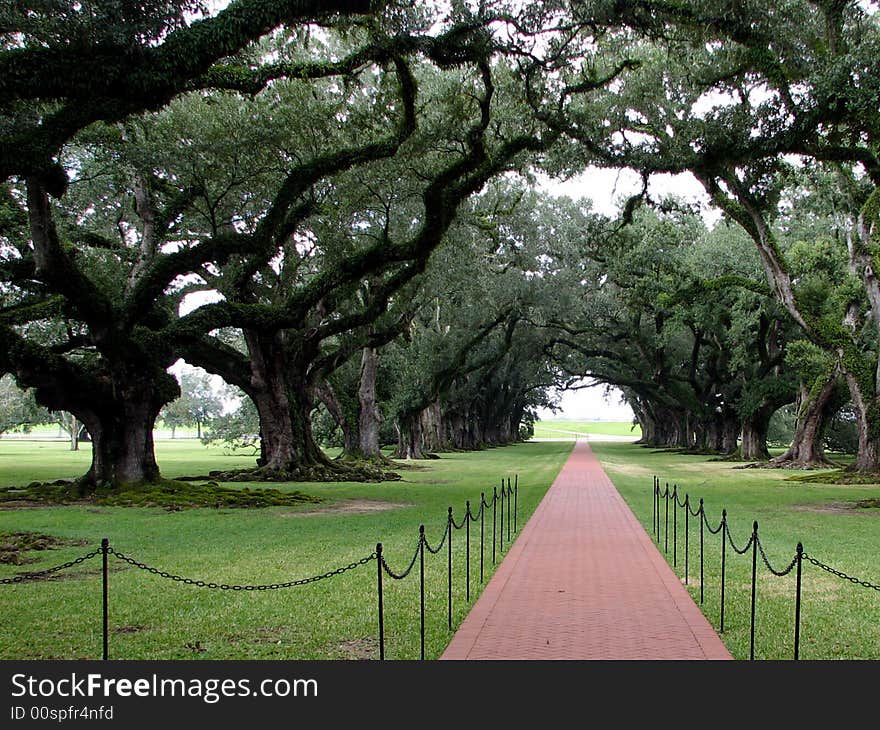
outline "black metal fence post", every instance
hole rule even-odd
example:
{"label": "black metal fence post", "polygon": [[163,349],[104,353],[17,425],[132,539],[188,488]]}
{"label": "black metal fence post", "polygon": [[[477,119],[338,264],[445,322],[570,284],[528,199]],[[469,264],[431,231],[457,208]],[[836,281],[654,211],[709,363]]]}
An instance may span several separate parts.
{"label": "black metal fence post", "polygon": [[448,628],[452,631],[452,554],[453,532],[453,519],[452,515],[453,509],[450,505],[448,508],[448,520],[447,524],[448,536],[448,620]]}
{"label": "black metal fence post", "polygon": [[504,546],[504,514],[505,496],[504,481],[502,477],[500,495],[501,493],[499,537],[499,553],[503,552]]}
{"label": "black metal fence post", "polygon": [[658,510],[659,512],[658,496],[659,490],[657,477],[653,477],[652,504],[652,530],[654,534],[655,542],[659,542],[659,519]]}
{"label": "black metal fence post", "polygon": [[518,506],[518,474],[515,474],[514,483],[514,532],[518,531],[517,530]]}
{"label": "black metal fence post", "polygon": [[674,485],[672,497],[673,503],[673,567],[677,567],[677,514],[678,508],[677,485]]}
{"label": "black metal fence post", "polygon": [[802,583],[802,566],[803,548],[802,543],[798,542],[796,549],[796,591],[794,641],[794,659],[799,660],[800,631],[801,607]]}
{"label": "black metal fence post", "polygon": [[481,585],[484,581],[484,535],[485,509],[486,505],[485,498],[485,493],[481,491],[480,525],[480,579]]}
{"label": "black metal fence post", "polygon": [[470,503],[468,499],[466,502],[465,527],[466,525],[466,602],[470,602],[470,528],[471,516]]}
{"label": "black metal fence post", "polygon": [[106,537],[101,540],[102,566],[102,605],[103,609],[102,614],[102,659],[106,661],[109,657],[109,611],[108,594],[109,590],[108,579],[108,563],[109,541]]}
{"label": "black metal fence post", "polygon": [[726,556],[726,508],[722,513],[722,520],[720,532],[722,545],[721,546],[722,553],[721,572],[721,586],[720,609],[720,632],[724,631],[725,588]]}
{"label": "black metal fence post", "polygon": [[419,541],[420,563],[420,656],[421,660],[425,660],[425,580],[424,557],[425,535],[425,527],[423,523],[419,529],[420,536]]}
{"label": "black metal fence post", "polygon": [[381,541],[376,545],[377,565],[377,584],[378,606],[379,651],[381,660],[385,660],[384,631],[384,616],[383,593],[383,558],[382,553],[383,547]]}
{"label": "black metal fence post", "polygon": [[752,573],[751,596],[750,640],[750,660],[754,660],[755,633],[756,605],[756,582],[757,560],[758,522],[754,520],[753,524],[752,543]]}
{"label": "black metal fence post", "polygon": [[665,554],[668,554],[668,528],[669,486],[667,481],[666,488],[664,493],[665,505],[665,511],[664,534],[664,550]]}
{"label": "black metal fence post", "polygon": [[511,498],[513,494],[511,487],[510,479],[508,476],[507,481],[508,498],[507,505],[507,536],[508,546],[510,545],[511,539]]}
{"label": "black metal fence post", "polygon": [[686,492],[685,501],[685,538],[684,542],[685,558],[685,585],[689,585],[689,519],[690,511],[689,494]]}
{"label": "black metal fence post", "polygon": [[700,498],[699,516],[700,524],[700,603],[703,604],[704,600],[704,527],[705,521],[704,502],[703,498]]}
{"label": "black metal fence post", "polygon": [[496,528],[497,506],[497,487],[493,487],[493,523],[492,546],[492,560],[493,566],[496,562]]}

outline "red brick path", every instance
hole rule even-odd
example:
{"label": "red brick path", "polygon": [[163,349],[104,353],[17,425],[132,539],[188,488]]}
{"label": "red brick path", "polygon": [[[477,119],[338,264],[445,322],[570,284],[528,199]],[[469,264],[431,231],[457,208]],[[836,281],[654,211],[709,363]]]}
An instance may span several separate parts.
{"label": "red brick path", "polygon": [[585,441],[579,443],[440,659],[731,659],[730,654],[612,484]]}

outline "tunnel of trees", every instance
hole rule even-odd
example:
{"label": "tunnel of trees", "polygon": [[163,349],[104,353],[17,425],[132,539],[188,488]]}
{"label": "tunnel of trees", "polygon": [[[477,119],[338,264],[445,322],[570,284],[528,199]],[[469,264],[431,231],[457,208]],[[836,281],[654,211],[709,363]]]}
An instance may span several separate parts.
{"label": "tunnel of trees", "polygon": [[[874,257],[880,255],[880,21],[875,5],[845,0],[789,0],[772,4],[686,0],[567,0],[528,4],[499,1],[445,3],[234,0],[211,9],[191,0],[39,3],[23,0],[0,9],[0,362],[3,426],[60,418],[74,445],[87,433],[92,462],[81,489],[136,487],[161,479],[152,441],[155,422],[201,424],[224,408],[189,381],[183,395],[169,368],[182,360],[222,379],[238,395],[239,411],[219,417],[228,439],[251,440],[258,458],[242,480],[382,479],[395,467],[380,447],[393,443],[395,460],[508,444],[526,437],[538,407],[551,405],[555,392],[585,378],[621,389],[649,446],[686,449],[799,468],[825,465],[829,429],[843,420],[852,425],[855,471],[880,471],[880,286]],[[643,182],[612,216],[593,209],[589,200],[552,194],[540,181],[599,170],[627,170]],[[662,194],[664,178],[689,174],[706,193],[703,205]],[[790,445],[771,461],[767,441],[781,412],[792,419]],[[341,457],[327,458],[316,430],[339,433]]]}

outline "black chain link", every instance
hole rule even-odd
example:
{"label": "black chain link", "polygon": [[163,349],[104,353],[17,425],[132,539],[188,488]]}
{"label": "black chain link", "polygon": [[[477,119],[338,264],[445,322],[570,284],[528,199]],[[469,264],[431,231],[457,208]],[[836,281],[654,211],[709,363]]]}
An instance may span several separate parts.
{"label": "black chain link", "polygon": [[451,531],[448,522],[445,531],[444,529],[443,537],[440,542],[436,548],[432,548],[426,537],[424,539],[424,544],[428,551],[432,554],[438,554],[442,549],[445,543],[447,538]]}
{"label": "black chain link", "polygon": [[697,506],[696,510],[691,509],[690,502],[688,502],[688,510],[691,515],[695,517],[699,516],[701,512],[701,508]]}
{"label": "black chain link", "polygon": [[880,591],[880,586],[871,583],[867,581],[850,576],[827,565],[814,558],[806,553],[802,553],[802,557],[808,560],[809,562],[823,570],[857,585],[878,591]]}
{"label": "black chain link", "polygon": [[456,523],[454,517],[451,517],[451,522],[453,527],[457,530],[459,530],[463,528],[468,518],[467,514],[465,514],[462,519],[461,523]]}
{"label": "black chain link", "polygon": [[757,537],[756,542],[757,542],[757,546],[763,561],[767,568],[776,576],[783,577],[790,573],[797,563],[798,557],[796,553],[793,558],[786,568],[780,571],[775,569],[770,562],[765,552],[763,544],[761,542],[759,537]]}
{"label": "black chain link", "polygon": [[749,540],[742,549],[736,547],[729,529],[729,524],[726,522],[724,523],[725,531],[729,543],[734,551],[738,554],[742,555],[751,547],[754,540],[754,533],[751,534]]}
{"label": "black chain link", "polygon": [[382,566],[386,574],[390,576],[392,579],[401,580],[407,577],[413,568],[420,554],[421,540],[416,548],[414,555],[407,568],[401,573],[394,572],[387,563],[384,556],[382,558]]}
{"label": "black chain link", "polygon": [[480,509],[475,513],[471,512],[470,517],[471,521],[475,522],[479,520],[482,515],[484,510],[484,506],[481,501]]}
{"label": "black chain link", "polygon": [[711,534],[718,534],[724,526],[725,522],[723,517],[717,528],[713,529],[709,523],[705,511],[703,513],[703,520],[707,529],[708,529]]}
{"label": "black chain link", "polygon": [[247,585],[221,584],[188,578],[170,573],[145,564],[110,547],[108,552],[124,562],[157,576],[190,585],[213,589],[237,591],[261,591],[288,588],[313,583],[342,574],[368,563],[377,558],[377,553],[375,552],[350,564],[325,573],[307,578],[284,582],[260,585]]}
{"label": "black chain link", "polygon": [[25,572],[10,578],[0,579],[0,585],[20,583],[31,580],[36,580],[51,574],[68,569],[91,559],[102,553],[102,549],[98,549],[66,563],[53,567],[39,571],[33,571]]}

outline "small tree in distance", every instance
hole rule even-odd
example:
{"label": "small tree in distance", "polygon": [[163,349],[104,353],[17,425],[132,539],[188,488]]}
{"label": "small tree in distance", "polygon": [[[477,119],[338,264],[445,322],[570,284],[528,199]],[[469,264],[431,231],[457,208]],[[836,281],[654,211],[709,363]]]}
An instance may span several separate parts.
{"label": "small tree in distance", "polygon": [[166,426],[171,429],[173,438],[178,427],[195,426],[197,430],[197,437],[202,439],[202,427],[220,416],[225,408],[222,394],[214,387],[211,376],[201,370],[194,369],[182,372],[179,379],[181,395],[162,409],[161,417]]}
{"label": "small tree in distance", "polygon": [[37,404],[32,391],[19,389],[11,376],[6,375],[0,378],[0,436],[9,431],[21,430],[27,433],[33,425],[37,425],[50,420],[47,412]]}

